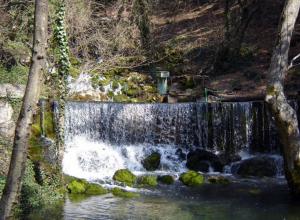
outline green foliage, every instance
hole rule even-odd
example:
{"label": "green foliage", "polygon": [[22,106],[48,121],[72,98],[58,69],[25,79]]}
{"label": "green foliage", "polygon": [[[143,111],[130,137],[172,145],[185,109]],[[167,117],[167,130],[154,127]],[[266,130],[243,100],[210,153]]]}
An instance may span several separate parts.
{"label": "green foliage", "polygon": [[29,156],[32,161],[42,161],[43,159],[43,149],[40,143],[39,138],[40,137],[31,136],[31,137],[29,141]]}
{"label": "green foliage", "polygon": [[73,77],[73,78],[77,78],[80,74],[81,73],[80,69],[77,68],[73,66],[70,66],[69,73],[69,75]]}
{"label": "green foliage", "polygon": [[140,176],[139,178],[138,176],[137,182],[139,185],[143,187],[148,186],[153,187],[157,186],[158,182],[157,184],[157,177],[155,176]]}
{"label": "green foliage", "polygon": [[[60,182],[55,178],[48,182],[44,182],[41,186],[36,180],[36,175],[33,164],[30,160],[28,160],[23,181],[20,199],[20,208],[24,214],[28,214],[32,209],[37,209],[45,206],[54,204],[61,201],[64,197],[63,192],[60,191]],[[41,173],[42,176],[46,174]]]}
{"label": "green foliage", "polygon": [[113,180],[123,183],[129,186],[131,186],[135,183],[136,179],[136,176],[131,172],[127,169],[121,169],[116,171],[113,177]]}
{"label": "green foliage", "polygon": [[[29,142],[29,157],[34,161],[42,161],[44,160],[43,155],[43,148],[40,142],[41,134],[40,119],[39,115],[35,115],[34,122],[31,127],[31,134]],[[44,125],[45,133],[46,137],[53,139],[56,139],[56,135],[54,127],[53,113],[51,110],[50,104],[51,103],[47,102],[45,107],[44,118]]]}
{"label": "green foliage", "polygon": [[115,196],[126,198],[135,198],[141,196],[137,193],[133,192],[129,192],[124,190],[120,188],[113,188],[112,190],[112,194]]}
{"label": "green foliage", "polygon": [[129,72],[125,69],[119,72],[120,69],[116,68],[103,73],[101,76],[100,73],[92,72],[91,83],[94,89],[98,89],[103,92],[105,91],[106,96],[110,98],[116,102],[155,102],[159,99],[159,95],[157,92],[156,87],[153,80],[148,75],[135,72]]}
{"label": "green foliage", "polygon": [[56,134],[57,134],[56,143],[58,147],[62,147],[64,140],[64,128],[63,124],[64,120],[65,105],[65,101],[67,94],[67,79],[69,75],[71,62],[70,64],[70,57],[69,59],[70,54],[67,37],[65,23],[65,6],[64,1],[60,1],[57,5],[56,17],[55,21],[54,30],[54,38],[57,44],[58,48],[58,68],[57,75],[54,75],[54,80],[56,83],[56,88],[58,88],[58,99],[59,107],[58,124]]}
{"label": "green foliage", "polygon": [[4,189],[6,178],[4,176],[0,176],[0,197],[1,197],[3,189]]}
{"label": "green foliage", "polygon": [[22,56],[27,57],[31,55],[31,50],[24,43],[20,41],[15,41],[9,40],[5,43],[4,48],[4,50],[8,53],[12,55],[14,59],[18,63],[21,59]]}
{"label": "green foliage", "polygon": [[121,95],[116,95],[113,97],[113,101],[116,102],[130,102],[130,98],[127,96],[123,94],[119,94]]}
{"label": "green foliage", "polygon": [[174,178],[172,176],[168,175],[162,175],[164,176],[159,176],[158,179],[158,181],[162,183],[163,184],[170,185],[174,183]]}
{"label": "green foliage", "polygon": [[149,171],[153,171],[155,170],[159,167],[160,163],[161,155],[159,153],[155,152],[154,152],[143,160],[142,163],[145,169]]}
{"label": "green foliage", "polygon": [[4,83],[19,84],[26,84],[28,78],[29,68],[26,66],[19,65],[15,66],[14,66],[10,69],[5,68],[4,66],[0,65],[0,83]]}
{"label": "green foliage", "polygon": [[135,97],[139,95],[139,90],[132,88],[131,88],[127,90],[126,93],[127,95],[131,97]]}
{"label": "green foliage", "polygon": [[181,174],[179,179],[184,185],[191,186],[196,186],[200,185],[204,183],[204,176],[194,171],[187,171],[189,172],[184,172],[186,173]]}
{"label": "green foliage", "polygon": [[[64,81],[64,84],[68,75],[70,66],[69,51],[67,36],[65,29],[65,25],[64,21],[65,17],[65,6],[62,2],[59,6],[56,13],[57,17],[55,21],[54,33],[55,39],[57,43],[59,51],[59,73],[60,81]],[[61,88],[65,90],[65,87]]]}

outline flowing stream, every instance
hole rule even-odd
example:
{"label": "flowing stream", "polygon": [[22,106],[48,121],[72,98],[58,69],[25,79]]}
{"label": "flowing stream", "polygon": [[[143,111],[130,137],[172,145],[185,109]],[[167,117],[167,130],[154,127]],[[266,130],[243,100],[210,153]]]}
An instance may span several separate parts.
{"label": "flowing stream", "polygon": [[[263,102],[217,103],[147,104],[129,104],[86,102],[68,102],[66,108],[65,141],[66,145],[63,162],[63,171],[67,174],[101,183],[109,187],[113,187],[112,177],[115,171],[122,168],[128,168],[136,174],[150,173],[144,169],[140,161],[152,152],[159,152],[161,156],[161,163],[159,169],[150,174],[157,174],[168,173],[177,175],[186,170],[186,155],[189,151],[197,149],[204,149],[218,155],[225,154],[239,154],[243,160],[258,155],[270,155],[276,159],[279,176],[282,175],[282,159],[280,155],[280,144],[273,120]],[[254,219],[263,220],[269,219],[276,220],[295,220],[300,219],[299,203],[291,200],[285,180],[282,176],[274,178],[236,178],[230,174],[231,170],[225,168],[223,174],[232,180],[229,185],[205,184],[200,187],[187,187],[177,181],[171,186],[160,185],[153,189],[137,189],[141,194],[140,198],[130,199],[119,198],[109,194],[98,196],[86,197],[82,195],[70,195],[62,206],[52,207],[31,214],[27,219],[64,219],[69,220],[89,219],[94,220],[105,219],[177,219],[224,220],[241,219],[250,220]],[[299,116],[298,102],[290,102],[297,111]]]}

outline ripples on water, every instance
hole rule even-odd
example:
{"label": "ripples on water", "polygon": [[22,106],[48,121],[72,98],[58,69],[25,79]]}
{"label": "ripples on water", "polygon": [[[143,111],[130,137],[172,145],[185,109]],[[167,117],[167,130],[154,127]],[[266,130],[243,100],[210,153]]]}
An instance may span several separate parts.
{"label": "ripples on water", "polygon": [[71,197],[67,198],[63,206],[49,213],[44,214],[34,214],[28,219],[59,219],[72,220],[87,219],[92,220],[105,219],[141,219],[184,220],[188,219],[213,220],[217,219],[224,220],[240,219],[251,220],[255,219],[262,220],[296,220],[300,219],[300,215],[299,202],[292,201],[289,196],[287,188],[284,182],[279,183],[267,179],[263,181],[257,181],[249,180],[231,184],[227,186],[217,185],[205,185],[201,187],[193,188],[188,188],[178,183],[172,186],[159,186],[157,190],[153,193],[148,191],[142,193],[141,197],[133,199],[126,199],[115,197],[110,194],[99,196],[86,197],[82,196]]}

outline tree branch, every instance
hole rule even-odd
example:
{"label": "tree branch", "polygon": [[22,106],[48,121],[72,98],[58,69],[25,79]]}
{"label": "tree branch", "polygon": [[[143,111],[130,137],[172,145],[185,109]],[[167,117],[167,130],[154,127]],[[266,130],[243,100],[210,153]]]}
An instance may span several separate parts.
{"label": "tree branch", "polygon": [[294,62],[298,59],[300,58],[300,53],[294,57],[291,61],[289,67],[288,65],[288,70],[295,67],[300,65],[299,63],[294,65]]}

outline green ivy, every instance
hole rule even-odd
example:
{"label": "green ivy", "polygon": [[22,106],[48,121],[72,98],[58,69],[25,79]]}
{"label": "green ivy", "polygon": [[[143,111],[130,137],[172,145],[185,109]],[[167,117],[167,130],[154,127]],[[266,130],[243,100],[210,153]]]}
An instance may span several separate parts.
{"label": "green ivy", "polygon": [[59,127],[57,132],[58,136],[57,141],[58,147],[63,144],[63,126],[64,117],[65,101],[67,94],[67,80],[69,73],[71,64],[70,61],[70,53],[68,43],[67,35],[65,25],[65,5],[63,0],[57,6],[55,23],[54,30],[54,38],[56,42],[58,49],[58,68],[57,75],[55,75],[58,88],[58,92],[59,98],[58,96],[59,108]]}

